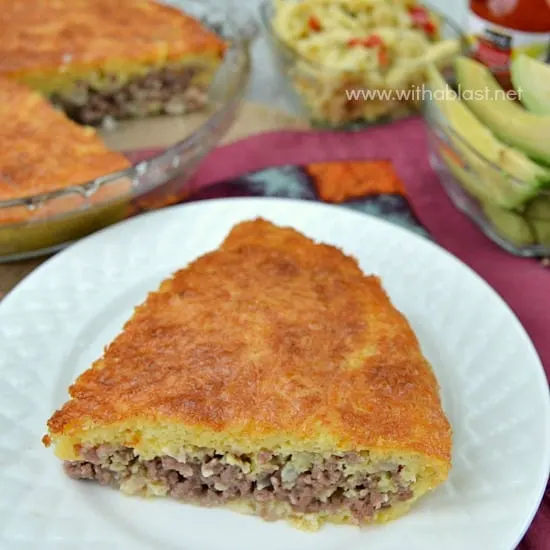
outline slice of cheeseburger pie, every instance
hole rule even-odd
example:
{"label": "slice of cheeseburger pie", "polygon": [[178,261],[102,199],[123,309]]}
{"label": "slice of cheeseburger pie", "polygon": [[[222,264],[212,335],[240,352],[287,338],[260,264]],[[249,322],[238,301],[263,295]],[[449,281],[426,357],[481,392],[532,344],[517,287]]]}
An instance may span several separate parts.
{"label": "slice of cheeseburger pie", "polygon": [[414,502],[446,480],[451,464],[451,430],[441,405],[437,381],[406,318],[392,306],[377,277],[364,275],[355,260],[336,248],[316,243],[294,230],[257,219],[236,225],[219,248],[201,257],[163,282],[139,307],[102,356],[70,386],[70,399],[48,420],[48,433],[42,441],[54,446],[68,476],[111,486],[129,494],[167,497],[202,506],[223,506],[270,520],[287,519],[300,528],[315,530],[324,522],[363,524],[388,521],[405,513]]}

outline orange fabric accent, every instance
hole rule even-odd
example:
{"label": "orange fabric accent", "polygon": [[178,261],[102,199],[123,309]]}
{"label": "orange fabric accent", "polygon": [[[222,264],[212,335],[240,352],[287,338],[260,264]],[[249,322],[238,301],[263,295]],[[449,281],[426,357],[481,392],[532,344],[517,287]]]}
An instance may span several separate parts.
{"label": "orange fabric accent", "polygon": [[377,194],[398,194],[406,197],[405,189],[390,160],[378,160],[376,161],[335,162],[313,163],[304,168],[312,179],[319,195],[324,202],[340,203],[344,201]]}

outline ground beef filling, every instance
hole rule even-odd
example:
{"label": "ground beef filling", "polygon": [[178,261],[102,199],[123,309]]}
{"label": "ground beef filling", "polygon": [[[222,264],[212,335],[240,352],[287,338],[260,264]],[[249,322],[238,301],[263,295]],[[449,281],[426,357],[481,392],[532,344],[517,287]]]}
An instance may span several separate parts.
{"label": "ground beef filling", "polygon": [[150,460],[142,460],[129,448],[113,449],[106,445],[80,450],[85,461],[65,462],[65,470],[72,478],[95,480],[102,484],[123,488],[129,492],[140,493],[151,483],[164,489],[161,494],[168,494],[175,498],[211,506],[220,505],[232,499],[251,498],[259,503],[258,510],[262,510],[261,504],[275,501],[288,503],[296,513],[338,512],[347,511],[359,522],[367,520],[379,509],[390,507],[394,502],[412,499],[411,482],[403,479],[401,465],[383,464],[384,468],[378,472],[366,474],[354,467],[358,460],[357,455],[353,453],[316,460],[304,469],[303,462],[299,467],[295,462],[292,455],[284,456],[262,451],[252,459],[248,456],[239,456],[229,464],[226,456],[211,452],[199,457],[190,455],[178,460],[168,455]]}
{"label": "ground beef filling", "polygon": [[98,125],[109,119],[137,118],[158,114],[176,115],[198,110],[207,104],[207,96],[206,91],[191,81],[201,69],[197,67],[165,67],[134,78],[124,83],[120,82],[116,75],[102,76],[100,83],[79,81],[71,91],[63,94],[57,93],[50,98],[53,103],[60,108],[72,119],[79,123],[89,125]]}

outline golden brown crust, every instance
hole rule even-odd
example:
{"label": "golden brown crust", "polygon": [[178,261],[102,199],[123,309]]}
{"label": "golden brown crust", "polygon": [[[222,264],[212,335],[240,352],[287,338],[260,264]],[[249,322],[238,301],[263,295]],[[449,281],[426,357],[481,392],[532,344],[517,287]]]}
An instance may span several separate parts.
{"label": "golden brown crust", "polygon": [[[108,150],[93,129],[77,125],[56,110],[36,92],[11,80],[0,78],[0,201],[25,197],[51,191],[86,182],[103,175],[127,168],[132,164],[122,154]],[[4,221],[0,210],[0,222]]]}
{"label": "golden brown crust", "polygon": [[107,349],[104,358],[78,378],[70,390],[73,399],[52,416],[48,424],[52,437],[99,425],[104,426],[138,417],[165,423],[175,422],[217,432],[242,433],[260,446],[263,439],[279,432],[302,442],[319,440],[327,434],[344,449],[388,448],[421,453],[449,463],[451,447],[450,428],[440,404],[437,382],[406,319],[392,306],[376,277],[363,275],[356,261],[336,248],[314,243],[294,230],[279,228],[261,219],[236,225],[219,250],[205,255],[169,279],[139,307],[122,332]]}
{"label": "golden brown crust", "polygon": [[81,67],[101,67],[109,63],[117,65],[134,62],[160,64],[171,59],[179,59],[187,55],[203,54],[221,57],[224,49],[224,42],[196,20],[174,8],[148,0],[33,0],[32,6],[20,0],[0,0],[0,26],[2,30],[0,44],[0,74],[24,77],[25,73],[68,71]]}

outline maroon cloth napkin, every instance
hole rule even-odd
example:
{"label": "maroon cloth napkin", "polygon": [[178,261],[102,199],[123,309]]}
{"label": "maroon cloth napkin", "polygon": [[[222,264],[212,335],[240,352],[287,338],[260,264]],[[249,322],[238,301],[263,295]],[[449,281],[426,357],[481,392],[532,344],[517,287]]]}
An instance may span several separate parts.
{"label": "maroon cloth napkin", "polygon": [[[550,271],[535,260],[517,258],[502,250],[483,235],[475,225],[452,205],[428,161],[427,135],[423,121],[416,118],[355,133],[290,131],[261,134],[220,148],[213,152],[202,166],[194,179],[196,185],[201,186],[241,176],[245,173],[276,166],[301,165],[324,161],[371,160],[388,159],[392,161],[406,187],[410,201],[418,217],[438,243],[472,268],[496,290],[514,311],[531,337],[543,363],[547,376],[550,377]],[[543,502],[528,532],[518,548],[522,550],[550,550],[550,486],[547,486]]]}

